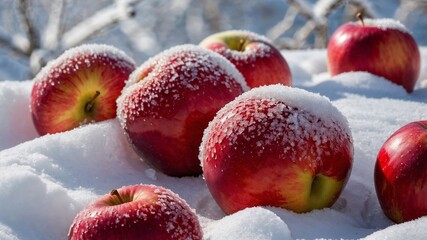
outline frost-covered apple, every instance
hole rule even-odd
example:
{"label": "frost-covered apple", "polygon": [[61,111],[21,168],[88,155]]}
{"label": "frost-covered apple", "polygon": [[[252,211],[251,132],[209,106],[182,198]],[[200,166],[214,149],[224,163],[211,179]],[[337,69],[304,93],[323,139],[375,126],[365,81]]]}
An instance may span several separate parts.
{"label": "frost-covered apple", "polygon": [[325,97],[299,89],[278,85],[271,85],[253,89],[243,94],[222,108],[211,122],[205,131],[200,149],[200,159],[202,163],[204,176],[208,187],[214,198],[224,211],[230,214],[248,207],[259,206],[273,206],[285,208],[299,213],[331,206],[339,196],[347,181],[351,171],[353,155],[353,147],[351,133],[346,119]]}
{"label": "frost-covered apple", "polygon": [[116,100],[120,95],[126,81],[133,70],[135,69],[133,61],[124,52],[111,46],[95,44],[88,44],[73,48],[66,51],[56,59],[48,63],[37,75],[34,80],[34,84],[31,95],[30,109],[35,127],[40,135],[50,134],[64,131],[72,129],[86,123],[100,121],[116,117]]}
{"label": "frost-covered apple", "polygon": [[419,121],[409,123],[399,129],[387,139],[381,148],[378,154],[375,169],[375,185],[378,199],[383,210],[386,216],[397,223],[408,221],[427,215],[427,121]]}
{"label": "frost-covered apple", "polygon": [[383,77],[392,82],[403,87],[408,92],[412,92],[420,72],[420,54],[418,46],[416,42],[404,25],[391,19],[368,19],[364,20],[360,17],[362,21],[347,23],[338,28],[331,37],[327,50],[329,71],[332,76],[345,72],[356,71],[365,71]]}
{"label": "frost-covered apple", "polygon": [[219,54],[193,45],[181,45],[165,51],[144,63],[132,74],[122,95],[118,100],[118,117],[129,141],[139,155],[146,161],[164,173],[173,176],[199,175],[202,171],[198,157],[198,151],[204,130],[220,108],[248,89],[243,77],[231,63]]}
{"label": "frost-covered apple", "polygon": [[73,240],[89,239],[94,240],[128,240],[139,239],[162,240],[191,239],[195,240],[202,239],[202,231],[197,216],[184,200],[170,190],[160,187],[152,185],[130,185],[113,191],[109,194],[102,196],[84,209],[76,216],[69,230],[68,239]]}
{"label": "frost-covered apple", "polygon": [[249,31],[232,30],[214,34],[209,36],[200,43],[200,46],[204,47],[219,53],[231,61],[242,74],[246,80],[249,87],[252,88],[264,85],[281,84],[288,86],[292,86],[292,78],[290,69],[285,59],[277,48],[265,37]]}

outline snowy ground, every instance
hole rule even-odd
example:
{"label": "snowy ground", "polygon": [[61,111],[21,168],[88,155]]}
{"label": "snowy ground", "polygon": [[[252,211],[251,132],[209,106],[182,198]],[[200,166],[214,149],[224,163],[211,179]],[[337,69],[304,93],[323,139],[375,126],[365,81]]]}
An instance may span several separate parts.
{"label": "snowy ground", "polygon": [[211,196],[202,177],[172,178],[157,172],[141,161],[129,146],[116,119],[86,126],[63,133],[38,137],[32,124],[28,106],[32,82],[0,81],[0,239],[65,239],[69,227],[75,215],[91,201],[115,188],[125,185],[141,183],[160,185],[171,189],[185,199],[198,215],[203,227],[205,239],[313,239],[317,238],[348,239],[400,239],[404,236],[410,239],[427,239],[427,217],[395,226],[383,215],[376,197],[373,180],[373,168],[378,150],[386,139],[396,130],[407,123],[427,118],[427,48],[422,48],[423,68],[420,80],[415,91],[409,95],[402,88],[367,73],[348,73],[332,78],[326,72],[326,50],[283,52],[291,67],[294,78],[294,86],[327,96],[338,109],[347,117],[352,131],[355,148],[354,164],[350,180],[337,202],[329,209],[318,210],[304,214],[298,214],[278,208],[268,207],[258,207],[244,210],[226,217]]}

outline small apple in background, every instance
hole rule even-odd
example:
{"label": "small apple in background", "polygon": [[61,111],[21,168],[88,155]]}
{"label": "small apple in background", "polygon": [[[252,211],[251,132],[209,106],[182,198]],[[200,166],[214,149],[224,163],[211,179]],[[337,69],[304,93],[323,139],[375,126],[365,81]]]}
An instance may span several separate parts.
{"label": "small apple in background", "polygon": [[265,85],[278,84],[282,84],[288,86],[292,85],[291,71],[285,59],[277,48],[273,46],[271,42],[266,37],[247,31],[233,30],[217,33],[209,36],[203,40],[199,45],[203,47],[214,51],[222,55],[232,62],[245,78],[249,87],[252,88]]}
{"label": "small apple in background", "polygon": [[353,147],[351,134],[346,118],[324,97],[301,89],[288,87],[279,84],[256,88],[246,92],[222,108],[211,122],[205,131],[200,149],[200,159],[202,163],[204,177],[208,187],[214,198],[225,213],[230,214],[248,207],[261,206],[272,206],[285,208],[300,213],[331,206],[339,196],[350,175],[353,157]]}
{"label": "small apple in background", "polygon": [[396,223],[400,223],[418,218],[427,215],[427,120],[410,123],[400,128],[387,139],[379,151],[375,167],[375,185],[378,199],[383,210],[386,216]]}
{"label": "small apple in background", "polygon": [[333,76],[344,72],[357,71],[365,71],[385,78],[394,83],[403,87],[408,93],[412,92],[420,73],[420,55],[418,45],[412,36],[405,27],[400,22],[389,19],[369,19],[363,20],[362,16],[357,14],[361,21],[347,23],[338,28],[331,37],[327,49],[329,73]]}
{"label": "small apple in background", "polygon": [[37,75],[34,80],[34,85],[32,90],[30,108],[34,124],[37,130],[40,135],[51,134],[66,131],[74,128],[86,123],[100,121],[116,117],[116,100],[119,96],[131,72],[135,69],[133,61],[121,51],[112,46],[95,44],[88,44],[73,48],[66,51],[56,59],[48,63]]}
{"label": "small apple in background", "polygon": [[139,67],[131,76],[121,96],[118,100],[118,117],[130,143],[142,159],[164,173],[171,176],[181,176],[200,175],[202,171],[198,158],[199,148],[204,130],[220,108],[248,89],[243,77],[231,63],[219,54],[194,45],[181,45],[167,50],[152,58]]}
{"label": "small apple in background", "polygon": [[148,239],[152,240],[187,239],[191,239],[195,240],[202,239],[202,231],[197,216],[184,200],[170,190],[158,186],[156,185],[137,185],[125,186],[99,198],[80,212],[75,218],[69,230],[68,239],[73,240],[89,239],[96,240],[119,240]]}

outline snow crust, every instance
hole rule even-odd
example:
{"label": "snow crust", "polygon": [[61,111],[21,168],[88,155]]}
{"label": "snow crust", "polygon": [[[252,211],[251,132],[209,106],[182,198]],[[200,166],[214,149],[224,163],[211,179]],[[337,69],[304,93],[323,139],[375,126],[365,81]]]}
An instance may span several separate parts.
{"label": "snow crust", "polygon": [[[283,153],[277,157],[289,158],[295,160],[306,160],[307,156],[318,156],[312,160],[317,162],[322,154],[333,155],[331,152],[323,153],[323,148],[327,149],[326,144],[333,141],[344,142],[351,142],[351,132],[346,118],[332,104],[326,97],[295,87],[289,87],[278,84],[255,88],[241,95],[221,109],[205,131],[200,149],[200,158],[202,165],[206,159],[204,154],[211,154],[213,159],[223,142],[227,142],[231,146],[237,146],[241,137],[247,141],[257,139],[254,151],[261,156],[264,151],[264,147],[277,144],[284,146]],[[307,139],[312,140],[316,146],[305,146]],[[291,148],[298,149],[291,152]],[[270,119],[274,122],[269,123]]]}
{"label": "snow crust", "polygon": [[[10,240],[23,239],[65,239],[74,216],[94,200],[115,188],[133,184],[153,184],[168,188],[178,194],[195,210],[203,228],[205,239],[260,239],[427,239],[426,225],[427,217],[397,225],[388,220],[382,212],[376,196],[373,179],[373,172],[376,156],[382,144],[395,131],[405,124],[427,118],[427,100],[426,75],[422,74],[413,93],[407,94],[404,89],[371,74],[357,72],[331,77],[327,74],[325,51],[288,51],[282,52],[290,64],[294,80],[294,86],[312,92],[327,96],[335,107],[346,117],[353,137],[355,150],[352,173],[344,190],[335,204],[330,208],[299,214],[278,208],[268,207],[249,208],[226,217],[212,198],[202,177],[175,178],[166,176],[143,162],[129,146],[117,119],[87,125],[66,132],[38,137],[32,125],[28,107],[32,81],[17,82],[5,81],[0,83],[0,239]],[[427,51],[423,47],[421,53],[423,63],[427,61]],[[424,63],[422,72],[427,72]]]}
{"label": "snow crust", "polygon": [[378,27],[384,30],[390,29],[394,29],[399,30],[403,32],[409,33],[409,30],[400,22],[396,20],[389,18],[381,18],[377,19],[364,19],[364,22],[366,26],[373,26]]}

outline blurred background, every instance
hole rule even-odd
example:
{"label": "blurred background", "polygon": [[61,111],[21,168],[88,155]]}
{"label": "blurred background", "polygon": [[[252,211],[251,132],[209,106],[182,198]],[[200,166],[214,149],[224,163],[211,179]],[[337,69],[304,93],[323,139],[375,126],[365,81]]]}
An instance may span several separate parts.
{"label": "blurred background", "polygon": [[367,18],[391,18],[401,21],[414,36],[419,45],[427,46],[427,0],[250,0],[100,0],[96,1],[78,0],[0,0],[0,80],[23,80],[30,79],[50,60],[57,57],[66,49],[86,43],[103,43],[112,45],[126,52],[139,65],[152,56],[172,46],[187,43],[198,44],[202,39],[215,32],[234,29],[249,30],[267,36],[279,49],[303,49],[326,48],[328,39],[337,27],[348,21],[355,21],[355,13],[361,10]]}

